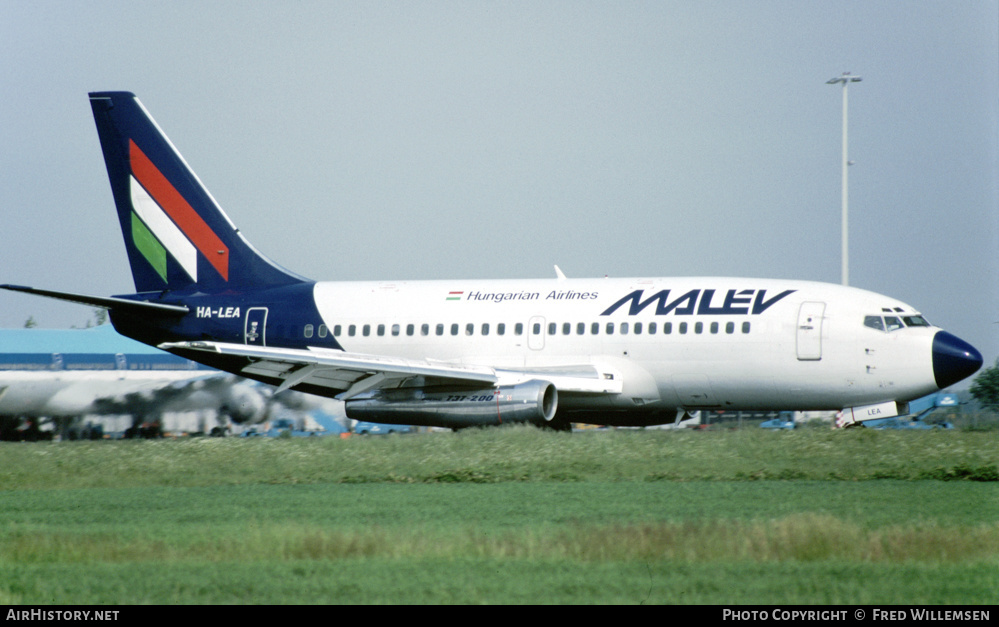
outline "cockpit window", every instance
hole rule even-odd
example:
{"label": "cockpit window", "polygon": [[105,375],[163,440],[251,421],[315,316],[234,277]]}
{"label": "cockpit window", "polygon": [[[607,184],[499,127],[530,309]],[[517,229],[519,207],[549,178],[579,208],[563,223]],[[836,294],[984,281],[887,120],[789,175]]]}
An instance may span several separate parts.
{"label": "cockpit window", "polygon": [[927,327],[932,325],[921,316],[917,315],[899,317],[886,315],[886,316],[871,315],[864,318],[864,325],[870,328],[887,332],[891,332],[897,330],[907,327]]}
{"label": "cockpit window", "polygon": [[885,320],[886,327],[889,332],[903,328],[904,326],[900,319],[894,316],[885,316],[884,320]]}
{"label": "cockpit window", "polygon": [[875,329],[881,331],[885,330],[883,321],[880,316],[866,316],[864,320],[864,326]]}

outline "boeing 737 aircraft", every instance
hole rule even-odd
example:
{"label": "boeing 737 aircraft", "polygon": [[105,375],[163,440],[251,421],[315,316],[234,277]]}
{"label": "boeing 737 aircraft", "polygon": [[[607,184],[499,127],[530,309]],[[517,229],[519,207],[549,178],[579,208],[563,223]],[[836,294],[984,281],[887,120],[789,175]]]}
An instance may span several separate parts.
{"label": "boeing 737 aircraft", "polygon": [[893,298],[855,288],[812,282],[742,278],[531,279],[370,282],[315,282],[276,266],[245,240],[135,96],[125,92],[99,92],[90,97],[137,293],[114,297],[94,297],[9,285],[5,288],[107,308],[115,328],[125,335],[207,365],[277,386],[342,399],[348,417],[363,421],[451,427],[527,422],[564,430],[572,421],[614,425],[650,425],[670,422],[693,410],[841,410],[854,421],[898,415],[905,403],[956,383],[978,370],[984,359],[973,346],[928,322],[916,309]]}

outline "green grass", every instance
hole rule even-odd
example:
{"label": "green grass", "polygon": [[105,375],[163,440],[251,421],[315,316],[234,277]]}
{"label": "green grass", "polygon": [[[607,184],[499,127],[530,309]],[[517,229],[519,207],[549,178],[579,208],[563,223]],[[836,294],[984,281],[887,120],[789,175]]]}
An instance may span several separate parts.
{"label": "green grass", "polygon": [[9,443],[0,446],[0,603],[727,603],[995,603],[999,584],[999,490],[997,433],[910,433],[808,430],[792,433],[752,431],[693,433],[633,431],[563,434],[518,428],[361,439],[202,439],[142,442]]}
{"label": "green grass", "polygon": [[994,563],[963,566],[912,564],[889,565],[821,562],[747,563],[600,562],[581,565],[574,561],[506,559],[425,559],[372,558],[331,561],[299,560],[280,562],[191,562],[164,567],[155,563],[75,565],[58,564],[2,569],[0,603],[102,604],[333,604],[356,603],[407,604],[449,603],[476,604],[756,604],[779,605],[816,604],[884,605],[913,604],[994,604],[999,578]]}
{"label": "green grass", "polygon": [[547,432],[528,427],[390,437],[274,439],[242,438],[196,438],[176,440],[39,443],[0,443],[0,486],[7,488],[115,487],[330,483],[467,483],[609,481],[829,480],[920,479],[999,481],[999,432],[893,431],[808,429],[776,433],[760,429],[714,432],[627,430],[568,434]]}

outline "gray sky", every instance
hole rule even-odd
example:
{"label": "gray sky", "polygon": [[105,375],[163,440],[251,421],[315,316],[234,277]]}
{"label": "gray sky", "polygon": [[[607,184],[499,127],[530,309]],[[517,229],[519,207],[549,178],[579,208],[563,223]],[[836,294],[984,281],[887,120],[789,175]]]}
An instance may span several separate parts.
{"label": "gray sky", "polygon": [[[570,276],[732,275],[840,281],[841,88],[824,83],[847,70],[864,78],[850,87],[850,284],[897,297],[980,349],[989,364],[999,356],[999,1],[938,1],[380,2],[100,2],[0,0],[0,208],[3,218],[0,281],[109,296],[133,290],[87,95],[96,90],[134,91],[255,247],[290,269],[315,279],[426,279],[551,277],[556,263]],[[0,327],[20,327],[30,315],[43,327],[84,326],[89,309],[5,292],[0,295]]]}

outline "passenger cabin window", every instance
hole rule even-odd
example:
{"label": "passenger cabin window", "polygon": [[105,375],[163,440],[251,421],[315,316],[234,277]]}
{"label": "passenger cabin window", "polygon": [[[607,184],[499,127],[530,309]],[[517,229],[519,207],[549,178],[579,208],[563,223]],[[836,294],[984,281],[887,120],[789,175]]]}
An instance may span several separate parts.
{"label": "passenger cabin window", "polygon": [[505,323],[499,323],[497,324],[497,328],[496,330],[498,335],[502,335],[501,336],[505,334]]}
{"label": "passenger cabin window", "polygon": [[309,324],[304,326],[304,337],[307,338],[312,338],[314,333],[314,326],[311,324]]}
{"label": "passenger cabin window", "polygon": [[518,336],[523,334],[524,327],[523,323],[516,323],[514,329],[514,334]]}

